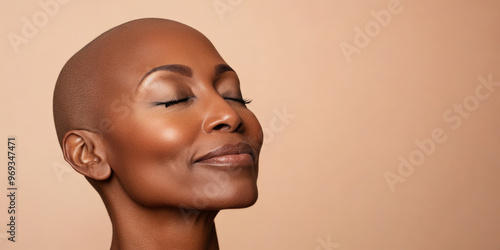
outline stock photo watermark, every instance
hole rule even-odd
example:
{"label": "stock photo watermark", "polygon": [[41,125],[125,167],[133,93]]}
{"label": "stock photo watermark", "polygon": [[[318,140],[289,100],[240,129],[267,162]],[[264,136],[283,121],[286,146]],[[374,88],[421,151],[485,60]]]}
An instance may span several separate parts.
{"label": "stock photo watermark", "polygon": [[273,141],[276,135],[277,134],[281,132],[288,126],[289,126],[291,120],[297,117],[296,116],[295,114],[288,113],[287,108],[288,107],[284,106],[280,109],[276,108],[273,108],[273,113],[274,115],[264,127],[263,125],[264,140],[264,144],[267,144]]}
{"label": "stock photo watermark", "polygon": [[193,186],[192,190],[195,195],[193,197],[193,203],[194,207],[190,207],[184,204],[180,204],[178,207],[186,223],[190,224],[194,224],[193,215],[195,219],[201,210],[205,209],[209,204],[210,199],[218,197],[222,193],[226,190],[230,188],[229,186],[231,181],[231,178],[241,173],[242,169],[239,169],[230,173],[223,171],[215,173],[210,173],[211,182],[204,185],[202,189],[197,188]]}
{"label": "stock photo watermark", "polygon": [[[407,178],[413,175],[417,167],[423,165],[426,159],[434,154],[437,149],[438,145],[447,141],[448,137],[446,132],[446,128],[436,127],[431,132],[428,138],[421,139],[417,139],[414,141],[416,148],[406,157],[399,155],[398,158],[399,164],[396,172],[386,171],[383,175],[392,193],[396,191],[396,184],[405,182]],[[451,130],[456,130],[461,127],[464,121],[465,120],[471,117],[472,113],[476,111],[480,106],[482,101],[489,99],[492,95],[500,86],[500,82],[494,80],[492,74],[489,74],[487,78],[483,76],[478,77],[479,83],[475,86],[473,94],[465,97],[461,102],[453,104],[451,108],[445,110],[442,116],[443,121],[448,124]]]}
{"label": "stock photo watermark", "polygon": [[339,249],[341,246],[341,244],[333,242],[332,243],[331,236],[332,235],[328,235],[326,238],[318,237],[316,239],[317,245],[314,250],[328,250]]}
{"label": "stock photo watermark", "polygon": [[[125,119],[128,117],[132,109],[133,103],[133,94],[122,94],[120,99],[116,99],[112,102],[110,106],[112,112],[118,114],[118,119],[121,121]],[[98,127],[102,133],[109,133],[113,131],[114,129],[113,123],[110,118],[105,117],[101,119],[98,125]]]}
{"label": "stock photo watermark", "polygon": [[19,217],[17,213],[19,205],[18,204],[18,180],[17,173],[19,168],[17,160],[18,159],[17,150],[16,151],[17,144],[16,137],[8,137],[7,140],[7,178],[6,199],[8,203],[7,211],[8,225],[6,223],[8,236],[7,239],[12,242],[16,242],[17,227],[18,217]]}
{"label": "stock photo watermark", "polygon": [[370,11],[371,20],[367,21],[362,28],[355,26],[354,29],[355,35],[354,35],[352,44],[343,41],[339,45],[340,49],[342,52],[347,62],[347,63],[351,63],[353,54],[360,54],[364,48],[368,47],[372,40],[381,33],[382,29],[386,28],[391,22],[393,17],[394,16],[402,12],[404,8],[399,0],[390,0],[387,4],[387,8],[377,11],[374,10]]}
{"label": "stock photo watermark", "polygon": [[220,20],[220,21],[224,21],[225,17],[226,14],[235,10],[236,7],[240,5],[243,1],[244,0],[214,0],[212,4],[214,9],[218,16]]}
{"label": "stock photo watermark", "polygon": [[9,42],[15,53],[18,53],[21,45],[25,45],[38,34],[39,30],[45,27],[49,22],[53,18],[58,14],[62,5],[65,5],[71,1],[69,0],[40,0],[38,2],[39,10],[34,13],[30,16],[22,16],[21,21],[20,30],[16,32],[10,32],[6,35]]}
{"label": "stock photo watermark", "polygon": [[76,176],[77,172],[74,169],[67,164],[62,163],[57,161],[53,161],[51,164],[53,171],[57,178],[59,183],[63,182],[65,176],[66,176],[69,174],[75,174]]}

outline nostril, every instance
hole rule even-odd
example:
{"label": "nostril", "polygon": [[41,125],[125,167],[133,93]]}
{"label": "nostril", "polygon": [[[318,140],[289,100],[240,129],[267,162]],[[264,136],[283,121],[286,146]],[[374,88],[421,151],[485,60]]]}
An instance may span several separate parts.
{"label": "nostril", "polygon": [[224,123],[216,125],[213,129],[216,130],[230,129],[230,126],[227,124],[222,124]]}
{"label": "nostril", "polygon": [[220,123],[222,124],[216,124],[218,125],[214,126],[213,130],[230,130],[239,131],[242,126],[242,123],[238,123],[238,125],[233,129],[234,128],[230,125],[225,123]]}
{"label": "nostril", "polygon": [[240,130],[242,126],[242,124],[241,121],[235,129],[235,131],[240,131]]}

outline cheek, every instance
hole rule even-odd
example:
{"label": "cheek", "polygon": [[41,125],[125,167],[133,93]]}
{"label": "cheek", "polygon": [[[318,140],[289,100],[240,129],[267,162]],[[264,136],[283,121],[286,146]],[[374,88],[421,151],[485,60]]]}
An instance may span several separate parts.
{"label": "cheek", "polygon": [[194,120],[183,117],[174,117],[168,120],[164,117],[157,116],[153,119],[134,119],[123,123],[110,133],[106,138],[108,149],[107,157],[115,176],[120,182],[127,193],[135,200],[143,204],[153,204],[158,202],[167,203],[169,199],[173,201],[179,192],[179,186],[189,182],[188,165],[190,158],[189,146],[195,139],[199,129]]}
{"label": "cheek", "polygon": [[[181,117],[177,117],[169,119],[158,117],[155,119],[136,119],[125,122],[118,126],[107,136],[106,141],[109,142],[109,148],[113,151],[111,155],[120,155],[121,159],[127,158],[131,161],[133,157],[137,160],[161,160],[160,156],[167,158],[171,158],[177,155],[184,148],[192,143],[196,137],[199,129],[194,120],[184,119]],[[148,158],[155,155],[157,157]]]}

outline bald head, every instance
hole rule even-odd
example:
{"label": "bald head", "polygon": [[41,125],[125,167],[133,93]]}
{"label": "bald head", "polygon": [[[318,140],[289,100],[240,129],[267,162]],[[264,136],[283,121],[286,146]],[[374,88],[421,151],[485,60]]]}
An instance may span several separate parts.
{"label": "bald head", "polygon": [[171,20],[151,18],[134,20],[110,29],[93,40],[67,61],[58,77],[54,93],[53,106],[54,118],[58,138],[61,145],[64,135],[71,130],[85,130],[97,133],[104,133],[110,126],[107,116],[113,111],[113,102],[122,99],[141,79],[144,73],[161,64],[162,57],[175,54],[186,55],[195,48],[199,48],[198,53],[208,51],[217,53],[207,38],[191,27]]}

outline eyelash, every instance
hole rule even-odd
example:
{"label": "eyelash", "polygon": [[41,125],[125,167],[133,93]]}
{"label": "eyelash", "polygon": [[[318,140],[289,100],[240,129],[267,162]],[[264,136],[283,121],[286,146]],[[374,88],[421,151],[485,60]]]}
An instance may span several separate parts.
{"label": "eyelash", "polygon": [[165,102],[156,102],[155,105],[162,105],[166,107],[166,108],[172,105],[173,105],[184,102],[188,101],[191,97],[185,97],[187,98],[177,99]]}
{"label": "eyelash", "polygon": [[229,100],[235,101],[240,103],[244,105],[251,103],[252,101],[251,99],[243,98],[236,98],[224,97],[224,99]]}
{"label": "eyelash", "polygon": [[[166,107],[166,108],[172,105],[174,105],[180,103],[185,102],[192,98],[193,97],[185,97],[187,98],[177,99],[165,102],[156,102],[155,105],[162,105]],[[224,99],[238,102],[244,105],[251,103],[252,101],[251,99],[243,98],[238,98],[224,97]]]}

